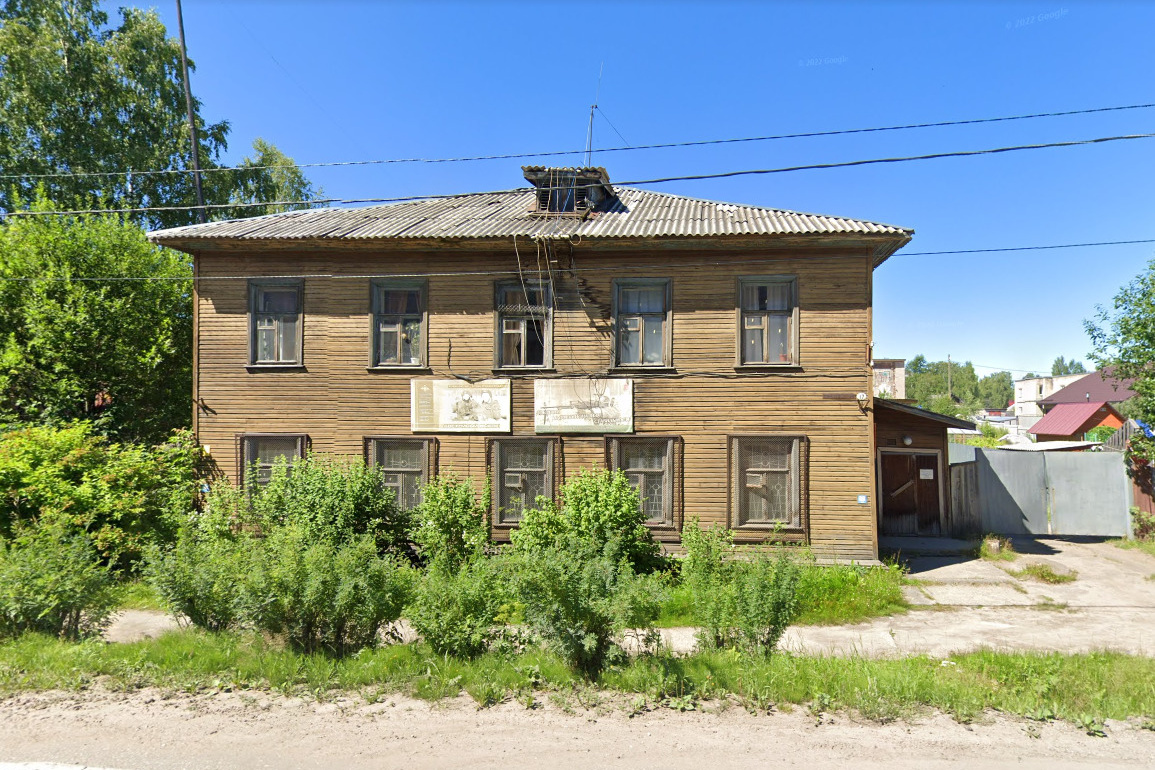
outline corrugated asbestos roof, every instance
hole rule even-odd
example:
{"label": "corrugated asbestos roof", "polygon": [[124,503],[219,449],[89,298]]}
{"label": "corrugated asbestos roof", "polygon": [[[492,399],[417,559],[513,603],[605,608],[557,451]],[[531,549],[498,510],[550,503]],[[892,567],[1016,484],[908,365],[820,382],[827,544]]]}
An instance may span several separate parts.
{"label": "corrugated asbestos roof", "polygon": [[1106,403],[1101,402],[1065,403],[1056,405],[1027,431],[1039,435],[1071,436],[1101,409],[1105,407],[1114,412]]}
{"label": "corrugated asbestos roof", "polygon": [[244,219],[224,221],[153,231],[149,237],[159,243],[211,242],[215,240],[476,239],[511,237],[578,237],[591,239],[752,235],[852,235],[889,236],[895,241],[890,253],[909,240],[913,230],[867,221],[702,200],[639,189],[615,187],[616,200],[585,218],[570,215],[552,216],[530,213],[537,202],[533,188],[511,192],[480,193],[359,208],[312,209]]}

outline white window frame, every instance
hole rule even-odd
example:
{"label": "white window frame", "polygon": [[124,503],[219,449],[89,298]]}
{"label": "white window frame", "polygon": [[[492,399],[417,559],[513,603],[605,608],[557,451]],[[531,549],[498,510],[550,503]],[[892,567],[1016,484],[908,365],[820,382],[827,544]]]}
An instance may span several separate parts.
{"label": "white window frame", "polygon": [[[489,465],[493,486],[492,503],[493,507],[492,516],[493,526],[497,528],[508,529],[517,527],[522,519],[522,514],[508,515],[502,505],[503,491],[510,483],[513,476],[529,473],[544,473],[544,496],[550,499],[556,499],[556,482],[555,465],[557,461],[558,439],[546,438],[513,437],[509,438],[491,439],[489,445],[490,460]],[[507,446],[521,443],[545,444],[544,469],[535,469],[512,467],[507,466],[504,459]],[[536,505],[535,500],[525,500],[523,511]]]}
{"label": "white window frame", "polygon": [[[370,285],[370,327],[369,368],[382,370],[415,369],[427,368],[429,337],[427,281],[420,279],[374,279]],[[385,313],[382,307],[382,293],[389,290],[412,291],[419,291],[419,311],[415,313]],[[418,362],[400,362],[400,342],[403,321],[408,320],[419,320],[421,338],[417,348]],[[387,319],[392,319],[398,326],[398,363],[381,363],[381,324]]]}
{"label": "white window frame", "polygon": [[[615,368],[632,369],[667,369],[673,366],[672,280],[668,278],[629,278],[631,279],[613,279],[613,291],[612,312],[614,333],[613,360]],[[664,313],[624,313],[620,311],[622,291],[628,289],[646,289],[657,287],[664,287]],[[663,317],[663,351],[662,362],[644,363],[645,318],[659,315]],[[622,346],[623,336],[627,323],[638,323],[639,343],[639,354],[643,361],[639,362],[626,362],[622,360]]]}
{"label": "white window frame", "polygon": [[[547,370],[553,368],[553,297],[549,282],[538,279],[495,281],[494,294],[494,317],[495,321],[494,342],[494,369],[509,370]],[[506,322],[521,323],[522,353],[524,359],[526,349],[525,338],[529,331],[526,322],[540,313],[542,320],[542,330],[543,362],[539,364],[515,364],[505,363],[503,358],[506,329]],[[507,290],[524,296],[525,291],[530,289],[541,292],[544,304],[539,311],[527,305],[517,309],[501,305],[502,296]]]}
{"label": "white window frame", "polygon": [[[736,344],[736,368],[770,368],[795,367],[800,365],[799,346],[799,310],[797,277],[793,275],[765,275],[763,276],[742,276],[737,279],[736,294],[737,327]],[[772,311],[745,310],[743,306],[744,287],[762,285],[788,286],[790,291],[790,308],[788,312]],[[786,361],[779,360],[773,361],[769,360],[769,330],[771,317],[786,317],[789,325],[788,336],[790,350]],[[761,322],[761,326],[752,328],[761,328],[763,333],[762,347],[765,361],[745,361],[745,334],[748,324],[756,319]]]}
{"label": "white window frame", "polygon": [[[303,281],[299,279],[250,279],[248,283],[249,295],[248,305],[249,331],[249,366],[263,368],[298,367],[303,365],[304,310],[303,305]],[[269,290],[287,290],[295,290],[297,310],[295,315],[296,331],[296,340],[292,350],[284,352],[284,356],[269,360],[259,360],[258,330],[262,322],[271,322],[278,338],[282,333],[284,319],[293,314],[281,313],[259,313],[258,309],[262,293]]]}

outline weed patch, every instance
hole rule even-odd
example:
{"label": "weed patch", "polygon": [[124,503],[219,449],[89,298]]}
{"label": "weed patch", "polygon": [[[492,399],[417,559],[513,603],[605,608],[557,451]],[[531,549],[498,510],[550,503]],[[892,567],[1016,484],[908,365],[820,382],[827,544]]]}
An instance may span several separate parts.
{"label": "weed patch", "polygon": [[1073,582],[1077,579],[1077,572],[1072,571],[1065,573],[1056,572],[1050,565],[1042,563],[1031,563],[1018,570],[1008,570],[1008,574],[1021,579],[1029,577],[1048,584],[1061,584]]}
{"label": "weed patch", "polygon": [[994,535],[983,536],[979,549],[979,555],[982,559],[990,561],[1013,561],[1019,556],[1014,550],[1013,545],[1008,538]]}

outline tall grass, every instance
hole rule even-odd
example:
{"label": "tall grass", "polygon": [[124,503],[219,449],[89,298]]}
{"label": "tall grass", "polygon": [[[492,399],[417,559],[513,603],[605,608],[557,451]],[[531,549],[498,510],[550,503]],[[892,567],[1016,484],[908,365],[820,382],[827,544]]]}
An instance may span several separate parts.
{"label": "tall grass", "polygon": [[[933,707],[968,722],[990,709],[1037,719],[1063,719],[1080,723],[1138,716],[1155,717],[1155,659],[1102,652],[1083,654],[978,652],[953,656],[947,661],[927,657],[875,660],[860,658],[810,657],[782,654],[767,658],[728,650],[681,657],[665,654],[638,657],[605,670],[598,686],[655,705],[684,705],[721,699],[761,712],[776,704],[806,704],[824,710],[853,709],[870,719],[885,721],[909,716]],[[559,656],[534,648],[516,655],[485,654],[469,661],[436,655],[424,644],[395,645],[342,658],[295,653],[255,635],[188,630],[133,644],[69,643],[32,633],[0,645],[0,692],[83,688],[100,678],[105,687],[127,689],[153,686],[185,692],[209,688],[258,688],[322,696],[332,691],[359,692],[373,700],[391,691],[434,700],[469,693],[480,706],[540,691],[563,693],[586,687]]]}

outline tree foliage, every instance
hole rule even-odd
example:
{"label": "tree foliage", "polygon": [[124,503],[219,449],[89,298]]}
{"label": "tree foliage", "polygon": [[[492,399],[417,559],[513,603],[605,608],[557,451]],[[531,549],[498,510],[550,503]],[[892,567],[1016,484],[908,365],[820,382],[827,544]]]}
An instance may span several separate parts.
{"label": "tree foliage", "polygon": [[1063,356],[1059,356],[1053,361],[1051,372],[1051,376],[1057,376],[1087,373],[1084,364],[1080,361],[1074,359],[1066,360]]}
{"label": "tree foliage", "polygon": [[[0,186],[0,209],[17,210],[43,183],[46,197],[62,205],[114,205],[118,207],[191,207],[196,201],[191,166],[191,155],[178,40],[170,37],[155,10],[121,8],[119,24],[112,26],[97,0],[8,0],[0,10],[0,175],[21,175]],[[245,159],[240,170],[204,174],[205,203],[221,204],[271,200],[300,200],[315,196],[312,187],[289,158],[264,140],[256,140],[253,157]],[[199,141],[198,159],[203,169],[216,169],[227,146],[228,121],[205,122],[197,100],[194,105]],[[151,226],[174,226],[195,222],[194,210],[152,212],[140,220]],[[224,215],[241,216],[269,212],[260,208],[227,209]]]}
{"label": "tree foliage", "polygon": [[[114,216],[88,216],[72,219],[40,216],[8,218],[0,226],[0,423],[58,424],[76,419],[91,420],[99,431],[122,440],[161,441],[172,429],[187,426],[191,416],[191,322],[190,269],[181,254],[149,244],[140,227]],[[32,208],[44,210],[53,205],[41,198]],[[154,280],[116,280],[146,276]]]}
{"label": "tree foliage", "polygon": [[930,362],[921,354],[913,357],[906,365],[906,389],[907,397],[916,401],[920,407],[942,414],[965,418],[984,408],[991,409],[1005,409],[1013,397],[1013,378],[1009,372],[996,372],[982,378],[978,377],[971,362]]}
{"label": "tree foliage", "polygon": [[1101,368],[1110,367],[1113,375],[1121,379],[1136,378],[1131,387],[1137,394],[1129,408],[1146,422],[1155,421],[1155,371],[1151,368],[1155,358],[1155,260],[1151,260],[1146,270],[1121,289],[1109,307],[1098,306],[1094,319],[1085,321],[1085,328],[1095,349],[1090,358]]}

